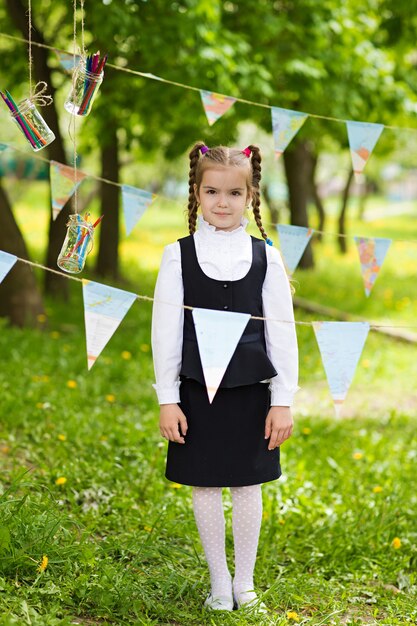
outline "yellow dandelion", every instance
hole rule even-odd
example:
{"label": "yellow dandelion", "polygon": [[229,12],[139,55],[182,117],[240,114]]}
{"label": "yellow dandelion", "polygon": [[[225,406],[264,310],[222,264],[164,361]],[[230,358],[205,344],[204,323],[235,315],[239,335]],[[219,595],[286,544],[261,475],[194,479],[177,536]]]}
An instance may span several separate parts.
{"label": "yellow dandelion", "polygon": [[41,402],[37,402],[36,404],[36,408],[42,409],[44,405],[45,404]]}
{"label": "yellow dandelion", "polygon": [[58,437],[59,440],[62,441],[66,441],[67,438],[65,434],[59,434]]}
{"label": "yellow dandelion", "polygon": [[401,542],[400,538],[396,537],[395,537],[392,542],[392,544],[391,544],[394,549],[399,549],[401,546]]}
{"label": "yellow dandelion", "polygon": [[45,571],[46,567],[47,569],[48,561],[48,557],[45,555],[43,555],[41,562],[38,568],[39,573],[40,572]]}
{"label": "yellow dandelion", "polygon": [[71,389],[75,389],[77,386],[77,381],[73,380],[68,380],[67,383],[67,387]]}
{"label": "yellow dandelion", "polygon": [[42,375],[40,378],[41,381],[44,382],[48,382],[50,381],[50,377],[47,375]]}
{"label": "yellow dandelion", "polygon": [[140,349],[142,352],[146,352],[145,353],[150,351],[150,345],[148,344],[141,344]]}
{"label": "yellow dandelion", "polygon": [[363,457],[363,453],[359,452],[355,452],[352,456],[354,459],[358,460],[362,458]]}
{"label": "yellow dandelion", "polygon": [[374,493],[378,493],[382,492],[383,489],[382,488],[380,485],[375,485],[377,486],[373,487],[373,491]]}
{"label": "yellow dandelion", "polygon": [[285,524],[285,520],[283,519],[279,519],[278,522],[280,525],[284,525]]}
{"label": "yellow dandelion", "polygon": [[311,428],[307,427],[306,427],[302,429],[302,433],[307,435],[312,433]]}
{"label": "yellow dandelion", "polygon": [[297,622],[301,620],[300,619],[297,613],[298,612],[292,611],[287,611],[286,616],[287,614],[287,619],[291,619],[297,621]]}
{"label": "yellow dandelion", "polygon": [[267,511],[263,511],[262,516],[263,519],[268,519],[269,517],[269,512]]}
{"label": "yellow dandelion", "polygon": [[38,314],[37,317],[37,321],[40,323],[44,323],[46,322],[47,318],[45,314]]}
{"label": "yellow dandelion", "polygon": [[132,355],[129,351],[122,351],[121,355],[122,359],[127,360],[131,359]]}
{"label": "yellow dandelion", "polygon": [[363,359],[362,362],[362,367],[367,368],[371,367],[370,366],[370,360],[368,359]]}
{"label": "yellow dandelion", "polygon": [[182,485],[177,483],[173,483],[171,486],[171,488],[178,489],[182,487]]}
{"label": "yellow dandelion", "polygon": [[110,403],[114,403],[116,400],[116,398],[114,394],[107,394],[105,397],[106,401]]}
{"label": "yellow dandelion", "polygon": [[144,526],[144,530],[148,531],[146,532],[150,532],[152,531],[152,527],[148,526]]}
{"label": "yellow dandelion", "polygon": [[65,477],[58,477],[55,482],[56,485],[63,485],[67,482],[67,478]]}
{"label": "yellow dandelion", "polygon": [[50,337],[54,339],[58,339],[60,337],[60,333],[57,331],[53,331],[50,333]]}

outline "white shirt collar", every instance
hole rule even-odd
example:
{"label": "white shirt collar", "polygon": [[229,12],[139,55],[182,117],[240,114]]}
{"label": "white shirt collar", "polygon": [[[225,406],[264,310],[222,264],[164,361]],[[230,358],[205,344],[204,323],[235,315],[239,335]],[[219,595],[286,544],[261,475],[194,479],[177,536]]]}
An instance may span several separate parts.
{"label": "white shirt collar", "polygon": [[249,222],[248,218],[242,217],[240,221],[240,226],[233,230],[232,231],[216,230],[216,226],[212,225],[205,220],[201,214],[197,215],[198,226],[198,230],[203,234],[210,234],[228,236],[235,236],[245,231],[245,230]]}

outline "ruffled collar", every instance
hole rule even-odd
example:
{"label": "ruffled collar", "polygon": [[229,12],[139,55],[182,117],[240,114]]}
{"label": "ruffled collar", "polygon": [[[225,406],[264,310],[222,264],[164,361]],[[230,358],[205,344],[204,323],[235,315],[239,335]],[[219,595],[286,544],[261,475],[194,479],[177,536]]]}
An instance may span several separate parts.
{"label": "ruffled collar", "polygon": [[229,237],[233,237],[245,231],[249,221],[248,219],[242,216],[239,226],[235,229],[231,231],[217,230],[215,226],[210,224],[205,220],[201,214],[197,216],[198,228],[199,231],[204,234],[210,234],[225,236]]}

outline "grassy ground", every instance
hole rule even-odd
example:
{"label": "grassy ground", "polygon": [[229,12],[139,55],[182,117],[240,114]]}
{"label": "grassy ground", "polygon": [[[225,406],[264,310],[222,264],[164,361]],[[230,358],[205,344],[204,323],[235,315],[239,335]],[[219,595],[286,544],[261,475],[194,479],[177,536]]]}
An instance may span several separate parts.
{"label": "grassy ground", "polygon": [[[0,507],[0,625],[135,624],[257,624],[260,619],[238,611],[228,615],[208,615],[200,608],[209,588],[208,572],[191,509],[191,488],[164,479],[166,444],[159,434],[150,343],[151,304],[136,302],[92,370],[87,372],[82,299],[79,285],[71,282],[71,305],[46,301],[48,318],[42,331],[1,328]],[[344,419],[336,420],[312,328],[299,326],[301,390],[294,405],[295,431],[282,448],[283,477],[263,486],[264,515],[254,581],[272,613],[261,623],[326,625],[349,624],[407,624],[416,623],[417,573],[415,464],[417,444],[415,411],[416,347],[370,333],[342,413]],[[317,269],[296,273],[298,294],[375,320],[414,323],[415,304],[413,244],[391,250],[369,299],[365,299],[353,243],[346,259],[337,254],[331,238],[316,249]],[[163,245],[184,233],[180,206],[162,204],[149,211],[134,234],[122,244],[122,259],[130,290],[152,296],[155,273]],[[26,229],[33,259],[42,260],[46,218],[42,187],[32,187],[40,208],[26,209],[24,196],[18,206],[18,218]],[[417,239],[417,225],[400,216],[379,223],[351,223],[351,232],[404,238]],[[230,492],[224,489],[229,565],[233,573]],[[44,554],[49,558],[45,571],[38,571]],[[312,318],[297,310],[299,321]]]}

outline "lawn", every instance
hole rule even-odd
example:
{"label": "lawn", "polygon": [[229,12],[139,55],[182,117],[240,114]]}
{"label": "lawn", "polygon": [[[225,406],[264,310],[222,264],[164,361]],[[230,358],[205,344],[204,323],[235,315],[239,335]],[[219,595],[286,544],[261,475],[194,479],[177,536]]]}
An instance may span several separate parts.
{"label": "lawn", "polygon": [[[81,286],[72,280],[70,305],[46,299],[47,319],[42,330],[10,329],[2,322],[0,337],[1,370],[0,465],[0,625],[27,624],[38,626],[81,624],[153,625],[256,624],[260,619],[238,611],[228,615],[207,615],[201,608],[209,588],[208,572],[192,513],[190,488],[164,479],[166,441],[160,438],[150,343],[151,303],[142,300],[135,303],[91,371],[87,371]],[[325,625],[352,624],[411,624],[417,621],[416,462],[416,347],[370,332],[340,419],[336,419],[313,331],[310,326],[298,326],[301,388],[293,408],[295,427],[293,435],[282,447],[283,477],[263,486],[264,517],[254,579],[271,613],[261,623]],[[415,324],[415,244],[393,243],[370,298],[365,298],[353,241],[348,255],[340,256],[330,235],[323,244],[315,244],[316,269],[295,272],[297,295],[378,321]],[[186,233],[181,204],[158,200],[121,246],[122,271],[129,282],[121,287],[151,296],[163,245]],[[33,184],[27,197],[18,198],[17,217],[26,233],[32,259],[42,261],[48,215],[43,184]],[[348,232],[417,240],[417,224],[399,215],[374,222],[351,221]],[[230,492],[224,489],[229,565],[233,573]],[[318,319],[297,309],[296,320]],[[89,259],[85,277],[92,277],[93,259]]]}

